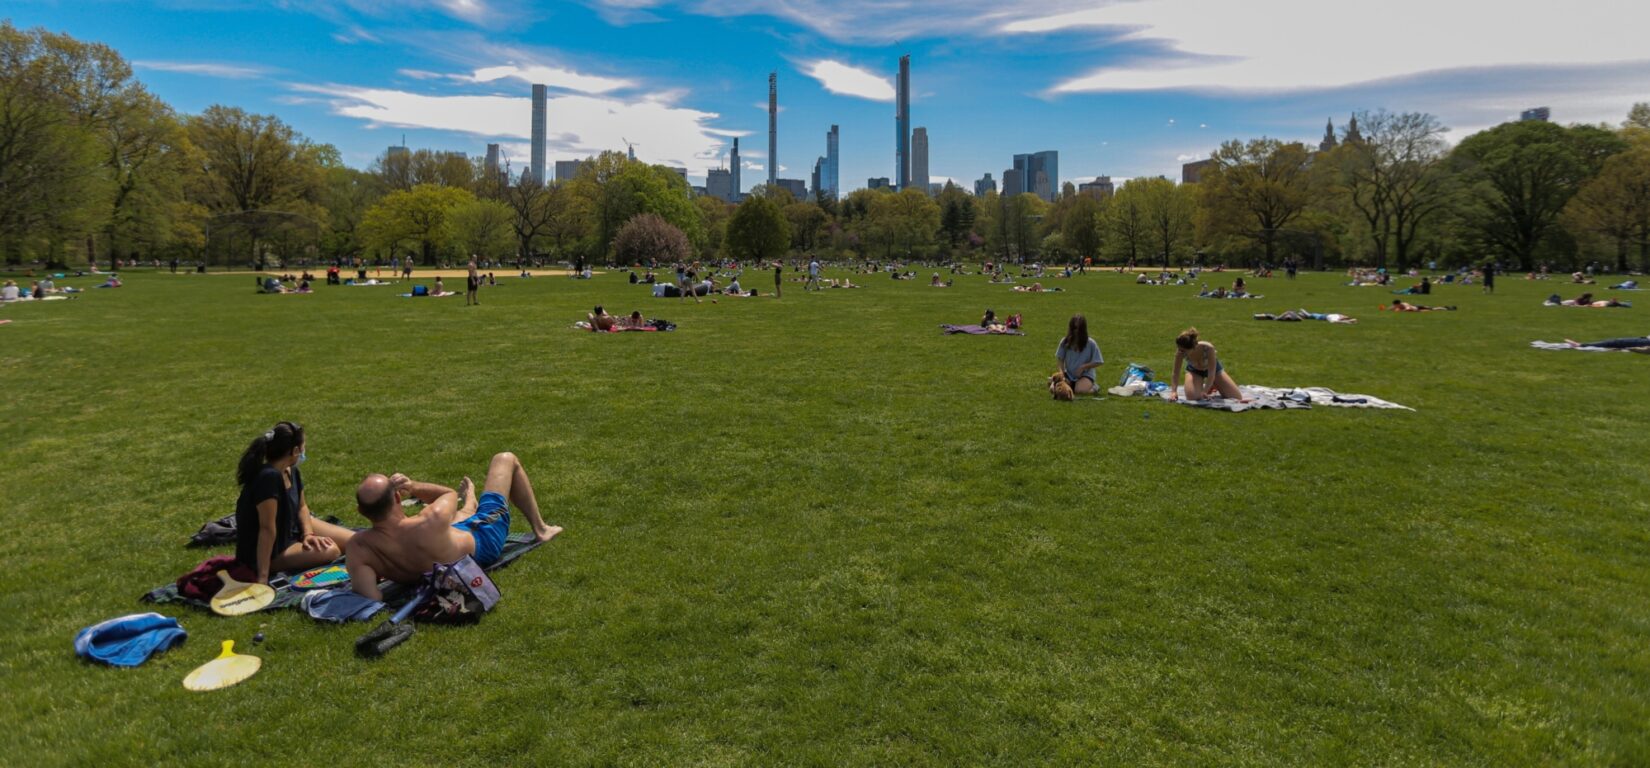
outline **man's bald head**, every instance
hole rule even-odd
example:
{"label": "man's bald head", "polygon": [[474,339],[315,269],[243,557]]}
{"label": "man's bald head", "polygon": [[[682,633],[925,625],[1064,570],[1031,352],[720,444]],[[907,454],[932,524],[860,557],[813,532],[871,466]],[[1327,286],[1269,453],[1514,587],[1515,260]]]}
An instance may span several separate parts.
{"label": "man's bald head", "polygon": [[366,476],[358,486],[356,493],[358,508],[361,514],[372,520],[380,520],[393,509],[395,500],[390,478],[384,474],[375,473]]}

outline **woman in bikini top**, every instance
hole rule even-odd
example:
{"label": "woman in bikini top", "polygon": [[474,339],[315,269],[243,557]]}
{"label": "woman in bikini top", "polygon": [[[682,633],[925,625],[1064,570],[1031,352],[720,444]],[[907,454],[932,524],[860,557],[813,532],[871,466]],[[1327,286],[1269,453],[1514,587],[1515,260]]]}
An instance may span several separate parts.
{"label": "woman in bikini top", "polygon": [[[1178,388],[1183,383],[1187,399],[1196,401],[1208,398],[1218,391],[1220,396],[1242,402],[1248,402],[1232,378],[1224,369],[1212,344],[1199,340],[1199,332],[1194,328],[1188,328],[1175,339],[1176,351],[1173,375],[1170,380],[1169,400],[1178,400]],[[1182,364],[1187,369],[1183,380],[1181,373]]]}

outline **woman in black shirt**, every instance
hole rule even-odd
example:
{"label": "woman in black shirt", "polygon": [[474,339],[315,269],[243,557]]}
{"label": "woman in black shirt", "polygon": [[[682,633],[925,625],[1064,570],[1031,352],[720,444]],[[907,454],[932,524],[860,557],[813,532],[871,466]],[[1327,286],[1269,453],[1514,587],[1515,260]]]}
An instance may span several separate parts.
{"label": "woman in black shirt", "polygon": [[258,583],[267,583],[272,573],[310,569],[342,558],[344,544],[352,534],[349,529],[314,519],[307,506],[302,477],[298,467],[304,461],[305,440],[302,426],[284,420],[253,440],[241,457],[237,470],[237,481],[241,488],[235,511],[237,535],[236,560],[256,571]]}

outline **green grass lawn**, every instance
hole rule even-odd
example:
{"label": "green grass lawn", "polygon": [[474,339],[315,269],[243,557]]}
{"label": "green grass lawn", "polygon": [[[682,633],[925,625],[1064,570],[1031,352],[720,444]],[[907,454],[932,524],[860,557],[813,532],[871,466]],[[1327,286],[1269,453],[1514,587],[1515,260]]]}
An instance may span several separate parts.
{"label": "green grass lawn", "polygon": [[[460,299],[400,300],[397,288],[320,287],[315,296],[254,296],[249,278],[130,273],[125,289],[88,291],[81,300],[4,308],[0,330],[0,595],[0,762],[9,765],[1202,765],[1644,765],[1650,762],[1649,357],[1530,350],[1528,341],[1646,334],[1650,309],[1544,309],[1541,298],[1577,288],[1505,278],[1497,295],[1445,285],[1429,299],[1460,312],[1396,316],[1375,310],[1393,296],[1331,275],[1251,281],[1266,301],[1199,301],[1191,288],[1137,286],[1115,273],[1046,282],[1066,292],[1024,296],[969,276],[948,290],[866,276],[868,288],[709,304],[654,299],[622,278],[508,280],[471,309]],[[200,524],[233,510],[235,460],[250,438],[281,418],[306,425],[310,507],[357,524],[352,489],[364,472],[393,471],[448,484],[480,475],[492,452],[515,450],[533,475],[546,515],[567,533],[497,576],[505,601],[477,627],[428,628],[379,662],[357,660],[351,644],[369,625],[321,625],[294,611],[227,619],[171,605],[191,639],[134,671],[93,667],[72,656],[78,628],[146,607],[137,597],[214,553],[182,546]],[[1056,404],[1044,388],[1067,317],[1082,311],[1105,352],[1104,386],[1131,360],[1168,372],[1176,332],[1195,323],[1242,383],[1329,387],[1403,402],[1416,412],[1337,409],[1229,414],[1115,397]],[[230,638],[244,651],[261,628],[263,671],[239,687],[201,695],[179,681]],[[595,303],[679,322],[677,333],[596,335],[569,328]],[[942,337],[938,323],[975,323],[985,308],[1025,315],[1027,337]],[[1255,323],[1250,313],[1299,307],[1357,315],[1358,325]]]}

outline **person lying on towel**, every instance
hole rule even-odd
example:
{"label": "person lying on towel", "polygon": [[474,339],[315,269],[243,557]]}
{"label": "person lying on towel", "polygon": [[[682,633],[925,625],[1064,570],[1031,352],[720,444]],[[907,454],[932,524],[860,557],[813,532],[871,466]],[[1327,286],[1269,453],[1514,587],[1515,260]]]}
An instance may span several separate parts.
{"label": "person lying on towel", "polygon": [[[414,481],[402,474],[369,474],[356,489],[358,511],[371,522],[371,527],[354,535],[345,546],[346,565],[354,592],[374,600],[383,599],[377,583],[382,578],[401,583],[415,583],[438,563],[450,563],[469,555],[484,568],[499,561],[509,532],[511,504],[525,515],[537,541],[547,541],[562,531],[562,527],[545,524],[526,472],[513,452],[501,452],[492,457],[478,503],[472,481],[466,476],[457,491],[436,484]],[[407,516],[400,512],[401,501],[409,496],[427,505],[417,515]]]}

